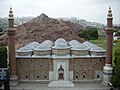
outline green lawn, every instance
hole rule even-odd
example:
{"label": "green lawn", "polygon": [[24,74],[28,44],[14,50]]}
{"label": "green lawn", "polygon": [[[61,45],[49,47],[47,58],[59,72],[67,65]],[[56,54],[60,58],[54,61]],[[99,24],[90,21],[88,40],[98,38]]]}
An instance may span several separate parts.
{"label": "green lawn", "polygon": [[[106,49],[106,44],[105,46],[106,38],[100,38],[97,40],[90,40],[90,42],[96,44],[96,45],[101,47],[105,49]],[[118,42],[114,43],[113,48],[113,61],[114,59],[114,53],[117,48],[120,48],[120,39]]]}
{"label": "green lawn", "polygon": [[96,45],[101,47],[105,49],[106,45],[105,44],[106,39],[104,38],[100,38],[96,40],[90,40],[91,43],[96,44]]}

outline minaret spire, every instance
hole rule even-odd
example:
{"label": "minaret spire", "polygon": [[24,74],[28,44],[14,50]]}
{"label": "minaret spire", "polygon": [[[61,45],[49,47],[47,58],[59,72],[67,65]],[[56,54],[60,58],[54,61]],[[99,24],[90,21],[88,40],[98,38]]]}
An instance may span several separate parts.
{"label": "minaret spire", "polygon": [[9,18],[12,17],[10,18],[14,17],[12,9],[12,6],[10,5],[9,16]]}
{"label": "minaret spire", "polygon": [[109,6],[109,8],[107,16],[107,27],[112,27],[113,26],[112,22],[113,16],[112,18],[112,13],[111,6]]}
{"label": "minaret spire", "polygon": [[11,5],[10,7],[8,21],[8,43],[9,51],[9,55],[10,69],[10,80],[12,84],[12,80],[17,86],[18,82],[18,78],[16,70],[16,64],[15,51],[15,32],[14,23],[14,19],[13,15],[14,17]]}
{"label": "minaret spire", "polygon": [[113,26],[113,20],[111,6],[109,6],[109,8],[107,16],[107,27],[105,28],[106,36],[106,61],[105,65],[103,69],[104,76],[103,77],[103,82],[106,84],[108,84],[109,80],[110,82],[110,78],[112,75],[112,69],[113,71],[112,64],[112,52],[113,38],[113,29],[114,31]]}

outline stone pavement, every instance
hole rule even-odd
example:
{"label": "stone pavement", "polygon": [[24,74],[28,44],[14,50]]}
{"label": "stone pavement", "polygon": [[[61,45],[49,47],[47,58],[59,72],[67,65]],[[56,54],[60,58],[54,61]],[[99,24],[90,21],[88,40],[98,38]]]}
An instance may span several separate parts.
{"label": "stone pavement", "polygon": [[11,90],[110,90],[110,87],[103,85],[99,83],[95,83],[83,84],[85,83],[79,84],[74,84],[76,85],[72,88],[73,87],[69,88],[56,88],[48,87],[48,84],[31,84],[21,83],[16,87],[11,87]]}

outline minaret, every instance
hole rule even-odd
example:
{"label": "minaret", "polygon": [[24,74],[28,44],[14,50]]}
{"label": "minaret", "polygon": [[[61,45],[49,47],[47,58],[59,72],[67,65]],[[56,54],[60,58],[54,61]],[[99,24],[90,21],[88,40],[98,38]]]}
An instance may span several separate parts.
{"label": "minaret", "polygon": [[111,7],[110,6],[108,11],[107,18],[107,27],[105,28],[106,36],[106,62],[104,67],[103,70],[104,75],[103,76],[103,82],[104,84],[108,84],[109,80],[110,82],[110,78],[112,75],[112,69],[113,71],[112,64],[112,53],[113,39],[113,30],[114,32],[113,25],[113,21],[111,20],[113,20]]}
{"label": "minaret", "polygon": [[15,51],[15,34],[14,21],[13,12],[11,6],[10,8],[8,22],[8,26],[9,24],[8,29],[8,42],[9,52],[9,56],[10,70],[10,80],[12,84],[12,80],[14,83],[18,78],[16,71],[16,64]]}

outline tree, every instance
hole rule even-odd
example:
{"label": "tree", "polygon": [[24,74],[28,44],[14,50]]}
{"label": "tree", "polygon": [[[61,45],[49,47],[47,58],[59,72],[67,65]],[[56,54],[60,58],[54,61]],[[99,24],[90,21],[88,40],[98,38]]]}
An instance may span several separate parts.
{"label": "tree", "polygon": [[80,37],[84,38],[86,40],[90,40],[90,36],[88,32],[89,31],[84,30],[86,31],[82,31],[80,34]]}
{"label": "tree", "polygon": [[7,68],[7,48],[5,46],[1,46],[0,49],[0,68]]}
{"label": "tree", "polygon": [[120,48],[119,48],[115,50],[114,56],[114,60],[115,66],[113,70],[113,75],[111,79],[111,82],[115,88],[118,87],[120,87]]}
{"label": "tree", "polygon": [[86,40],[94,39],[98,39],[98,37],[99,37],[97,28],[93,28],[89,27],[90,28],[87,28],[80,33],[79,36],[85,39]]}
{"label": "tree", "polygon": [[[6,46],[1,46],[0,49],[0,68],[7,68],[7,50]],[[10,90],[9,81],[9,71],[7,71],[7,80],[3,80],[4,86],[4,90]],[[1,85],[0,86],[3,84],[1,83],[0,82]]]}

